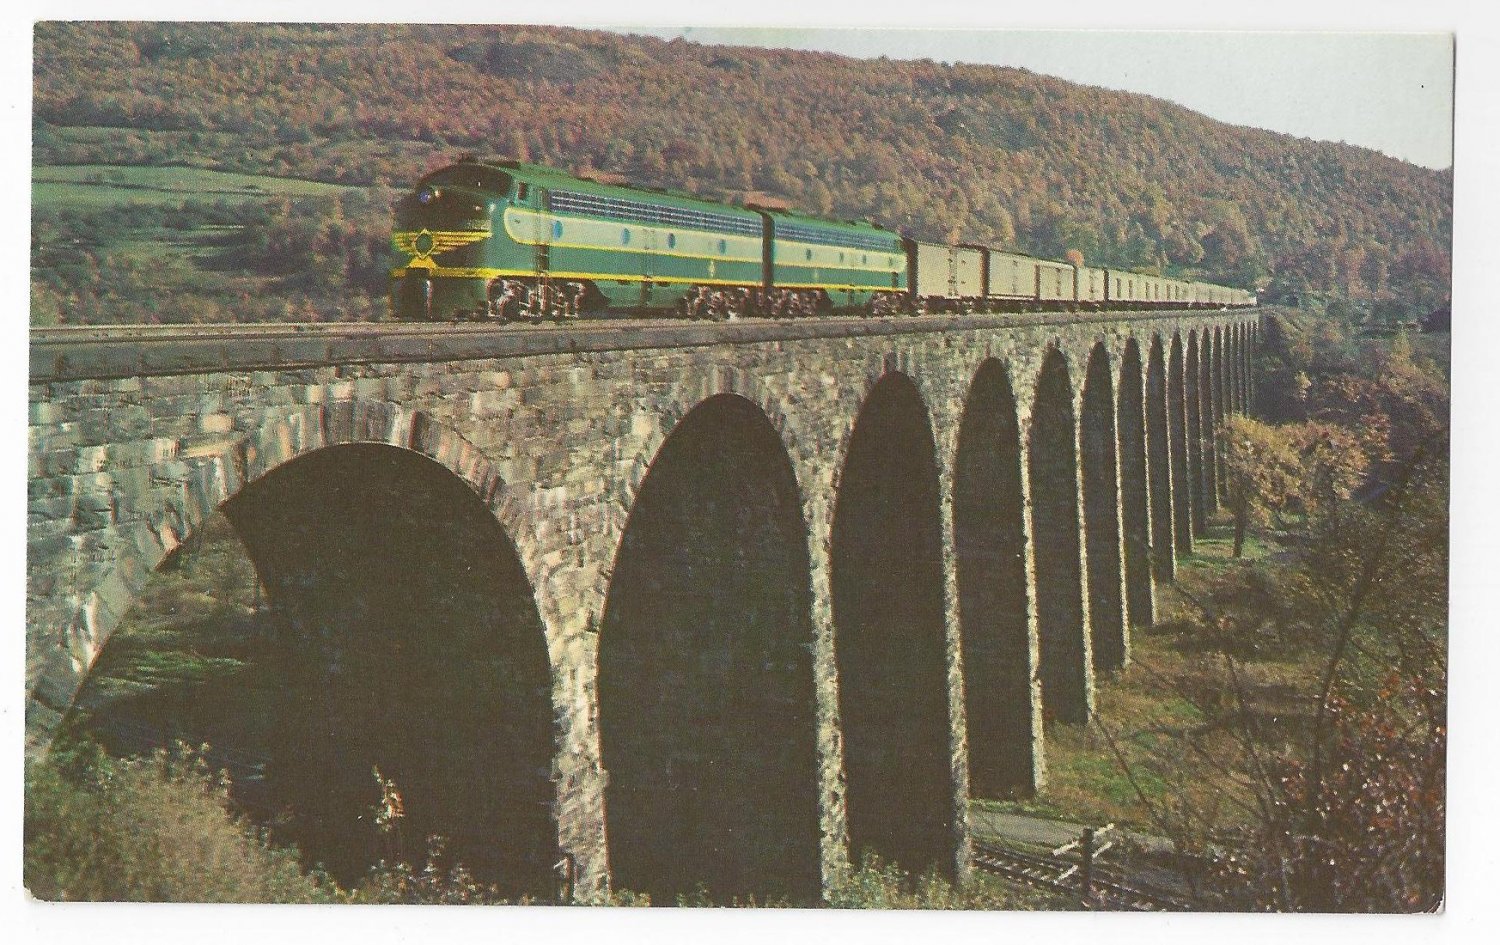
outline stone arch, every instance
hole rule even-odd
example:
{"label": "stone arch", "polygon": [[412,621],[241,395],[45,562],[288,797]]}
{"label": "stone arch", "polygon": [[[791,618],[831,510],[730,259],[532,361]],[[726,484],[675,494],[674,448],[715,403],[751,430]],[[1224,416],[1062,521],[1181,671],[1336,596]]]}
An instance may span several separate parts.
{"label": "stone arch", "polygon": [[910,376],[889,368],[870,389],[853,424],[838,481],[831,528],[830,582],[840,713],[842,719],[849,842],[856,855],[870,850],[914,873],[935,867],[948,873],[957,861],[946,640],[943,541],[936,448],[927,406]]}
{"label": "stone arch", "polygon": [[423,452],[387,443],[351,442],[307,450],[254,478],[222,505],[254,563],[275,614],[276,636],[259,647],[285,696],[278,704],[265,780],[272,806],[292,811],[277,831],[346,882],[355,882],[382,853],[367,814],[381,797],[370,770],[377,769],[401,791],[405,806],[403,857],[419,859],[426,835],[444,836],[448,854],[509,894],[543,896],[554,893],[558,838],[550,771],[557,743],[546,635],[530,579],[510,538],[472,482]]}
{"label": "stone arch", "polygon": [[[634,404],[635,418],[648,418],[648,428],[631,453],[634,462],[622,482],[623,490],[615,504],[622,524],[632,509],[639,489],[650,470],[652,463],[678,424],[695,408],[716,395],[734,395],[755,405],[765,417],[772,429],[782,436],[787,424],[784,401],[752,372],[735,366],[714,364],[699,372],[681,374],[664,394],[657,393]],[[783,438],[783,447],[792,445]]]}
{"label": "stone arch", "polygon": [[1074,391],[1065,356],[1054,346],[1047,351],[1036,381],[1028,443],[1028,468],[1033,514],[1033,535],[1041,679],[1044,715],[1069,724],[1086,722],[1092,709],[1092,674],[1083,560],[1081,499],[1078,469],[1078,429],[1074,405]]}
{"label": "stone arch", "polygon": [[1146,626],[1154,622],[1154,590],[1150,557],[1151,535],[1151,517],[1143,366],[1138,343],[1132,336],[1126,342],[1122,356],[1117,390],[1121,521],[1126,609],[1129,626]]}
{"label": "stone arch", "polygon": [[1029,597],[1021,442],[1016,402],[1007,367],[992,357],[981,363],[969,388],[959,429],[954,465],[953,508],[955,559],[964,674],[971,794],[981,797],[1002,797],[1034,791],[1037,747],[1033,740],[1032,662],[1029,635]]}
{"label": "stone arch", "polygon": [[1161,335],[1153,334],[1147,357],[1145,400],[1147,462],[1149,477],[1152,565],[1157,580],[1169,582],[1175,580],[1175,566],[1171,447],[1165,360]]}
{"label": "stone arch", "polygon": [[1192,437],[1189,422],[1189,389],[1186,378],[1184,345],[1180,334],[1174,333],[1171,341],[1166,388],[1166,397],[1168,413],[1168,437],[1171,453],[1171,489],[1173,501],[1174,546],[1177,555],[1191,554],[1193,549],[1193,467],[1190,462]]}
{"label": "stone arch", "polygon": [[1206,495],[1208,478],[1203,447],[1205,441],[1204,404],[1203,358],[1197,330],[1190,330],[1185,351],[1185,397],[1187,408],[1187,455],[1192,533],[1197,538],[1206,534],[1206,519],[1208,508]]}
{"label": "stone arch", "polygon": [[668,903],[702,885],[718,897],[777,896],[810,903],[819,890],[818,785],[807,530],[797,478],[779,435],[760,407],[738,394],[716,394],[699,403],[670,430],[638,490],[616,557],[600,634],[598,679],[600,736],[605,768],[607,835],[613,883]]}
{"label": "stone arch", "polygon": [[[328,445],[379,443],[412,450],[434,460],[467,484],[492,509],[500,503],[504,492],[501,476],[486,456],[459,434],[420,411],[405,410],[385,401],[346,400],[308,406],[269,420],[256,431],[231,442],[214,453],[161,465],[153,473],[165,498],[158,512],[126,529],[111,572],[82,596],[59,636],[56,647],[39,659],[40,668],[32,675],[27,710],[28,745],[46,746],[100,653],[151,575],[172,552],[198,532],[206,518],[247,485],[295,458]],[[510,535],[516,523],[502,517],[502,523]]]}
{"label": "stone arch", "polygon": [[1120,468],[1115,398],[1109,354],[1101,342],[1092,347],[1086,368],[1081,419],[1081,461],[1089,621],[1093,667],[1096,672],[1121,668],[1125,663],[1127,640],[1121,531],[1122,520]]}

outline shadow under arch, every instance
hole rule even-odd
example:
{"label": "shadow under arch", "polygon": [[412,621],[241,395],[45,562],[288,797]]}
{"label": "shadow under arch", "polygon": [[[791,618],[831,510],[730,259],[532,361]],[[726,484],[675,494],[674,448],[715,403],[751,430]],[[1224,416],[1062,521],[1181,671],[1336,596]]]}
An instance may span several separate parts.
{"label": "shadow under arch", "polygon": [[1218,507],[1219,452],[1217,448],[1217,435],[1219,407],[1219,393],[1217,389],[1217,344],[1214,327],[1204,327],[1200,340],[1199,391],[1204,512],[1203,527],[1206,534],[1208,522]]}
{"label": "shadow under arch", "polygon": [[1017,409],[1007,367],[992,357],[981,364],[971,383],[960,424],[954,466],[953,503],[954,539],[964,675],[971,795],[992,798],[1031,793],[1035,788],[1031,654],[1028,635],[1028,594],[1020,436]]}
{"label": "shadow under arch", "polygon": [[598,667],[599,725],[606,785],[607,840],[613,886],[651,894],[654,902],[668,904],[703,887],[716,898],[777,896],[799,903],[815,902],[820,892],[820,848],[809,553],[797,479],[780,437],[759,406],[736,394],[717,394],[698,404],[677,423],[657,452],[636,496],[617,554],[600,633]]}
{"label": "shadow under arch", "polygon": [[868,850],[914,874],[933,868],[950,875],[957,864],[946,647],[942,531],[936,450],[927,408],[914,382],[904,374],[888,371],[869,391],[854,424],[840,476],[832,525],[831,584],[847,793],[847,820],[851,848],[856,858]]}
{"label": "shadow under arch", "polygon": [[1174,553],[1179,556],[1190,555],[1193,550],[1194,527],[1192,467],[1190,463],[1189,389],[1186,378],[1185,355],[1181,333],[1174,333],[1170,344],[1165,393],[1168,416],[1171,491],[1173,507]]}
{"label": "shadow under arch", "polygon": [[1069,724],[1086,723],[1091,710],[1089,646],[1084,596],[1085,581],[1082,552],[1077,420],[1073,403],[1073,389],[1065,357],[1056,347],[1049,348],[1037,377],[1028,447],[1028,471],[1032,497],[1041,683],[1045,716]]}
{"label": "shadow under arch", "polygon": [[1153,334],[1147,357],[1145,394],[1146,432],[1151,534],[1150,541],[1153,571],[1157,580],[1165,582],[1176,581],[1172,456],[1172,443],[1166,365],[1162,339],[1159,334]]}
{"label": "shadow under arch", "polygon": [[1081,422],[1081,465],[1092,664],[1096,671],[1117,669],[1124,666],[1128,642],[1123,587],[1123,558],[1121,545],[1120,464],[1117,443],[1116,405],[1109,356],[1102,342],[1095,344],[1090,352],[1085,375]]}
{"label": "shadow under arch", "polygon": [[1187,423],[1187,479],[1189,490],[1192,536],[1200,538],[1206,536],[1208,507],[1207,490],[1210,474],[1206,468],[1204,448],[1205,436],[1204,398],[1205,384],[1202,370],[1204,362],[1198,331],[1194,329],[1189,331],[1184,352],[1184,387]]}
{"label": "shadow under arch", "polygon": [[1134,337],[1127,339],[1121,359],[1117,389],[1117,413],[1122,544],[1127,615],[1130,626],[1148,626],[1154,622],[1155,601],[1151,559],[1151,484],[1148,472],[1148,443],[1145,374],[1138,342]]}
{"label": "shadow under arch", "polygon": [[[448,855],[508,895],[550,896],[556,888],[552,867],[558,856],[551,767],[556,743],[546,636],[528,578],[511,539],[472,484],[436,460],[406,448],[376,443],[346,443],[314,449],[277,466],[245,486],[222,506],[259,572],[275,615],[274,676],[285,687],[274,720],[273,755],[266,774],[268,792],[291,811],[280,832],[348,883],[381,856],[421,862],[428,834],[446,837]],[[404,849],[379,846],[369,820],[380,794],[372,770],[396,784],[405,803]]]}

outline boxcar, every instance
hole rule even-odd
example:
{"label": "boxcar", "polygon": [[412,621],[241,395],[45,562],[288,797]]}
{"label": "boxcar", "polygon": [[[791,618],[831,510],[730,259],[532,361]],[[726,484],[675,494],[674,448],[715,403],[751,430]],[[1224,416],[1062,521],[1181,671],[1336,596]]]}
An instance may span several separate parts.
{"label": "boxcar", "polygon": [[982,249],[969,246],[950,246],[906,239],[905,243],[911,270],[908,277],[911,285],[915,286],[915,296],[931,307],[956,309],[961,303],[981,300],[984,295],[984,254]]}
{"label": "boxcar", "polygon": [[1046,303],[1070,303],[1077,300],[1075,274],[1073,265],[1045,260],[1037,260],[1037,300]]}
{"label": "boxcar", "polygon": [[1105,284],[1108,275],[1104,269],[1084,266],[1077,269],[1077,298],[1080,303],[1084,303],[1091,307],[1101,306],[1106,301]]}
{"label": "boxcar", "polygon": [[989,250],[986,254],[986,294],[991,300],[1012,301],[1037,301],[1037,258],[1020,254]]}
{"label": "boxcar", "polygon": [[952,253],[954,276],[954,287],[958,298],[966,300],[979,300],[985,296],[984,275],[984,255],[982,250],[974,247],[957,246],[953,248]]}
{"label": "boxcar", "polygon": [[1167,298],[1172,307],[1180,307],[1184,304],[1186,297],[1186,284],[1180,280],[1172,279],[1166,280],[1167,292]]}
{"label": "boxcar", "polygon": [[949,246],[907,239],[906,247],[910,269],[908,278],[916,297],[925,300],[947,299],[952,295],[954,289]]}
{"label": "boxcar", "polygon": [[1136,274],[1115,269],[1109,269],[1107,273],[1107,279],[1109,299],[1114,307],[1136,303],[1140,301],[1140,297],[1137,286],[1137,279]]}

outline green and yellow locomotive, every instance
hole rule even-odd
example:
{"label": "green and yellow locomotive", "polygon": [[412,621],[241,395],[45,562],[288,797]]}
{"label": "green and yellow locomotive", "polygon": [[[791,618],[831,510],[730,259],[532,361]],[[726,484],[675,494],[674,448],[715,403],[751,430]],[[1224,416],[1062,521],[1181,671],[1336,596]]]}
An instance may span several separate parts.
{"label": "green and yellow locomotive", "polygon": [[529,163],[465,159],[425,176],[397,206],[393,244],[402,261],[392,272],[392,311],[399,319],[489,318],[493,319],[556,318],[609,311],[723,318],[737,315],[796,316],[841,309],[879,311],[897,305],[907,292],[907,262],[899,236],[868,224],[831,222],[762,208],[724,205],[673,192],[606,184]]}

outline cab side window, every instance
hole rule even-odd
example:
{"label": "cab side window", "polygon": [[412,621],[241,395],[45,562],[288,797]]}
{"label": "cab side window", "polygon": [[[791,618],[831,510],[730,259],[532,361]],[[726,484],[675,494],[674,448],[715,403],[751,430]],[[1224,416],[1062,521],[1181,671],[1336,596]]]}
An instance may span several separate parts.
{"label": "cab side window", "polygon": [[525,182],[518,182],[516,190],[516,199],[520,202],[524,202],[528,199],[529,193],[529,185]]}

